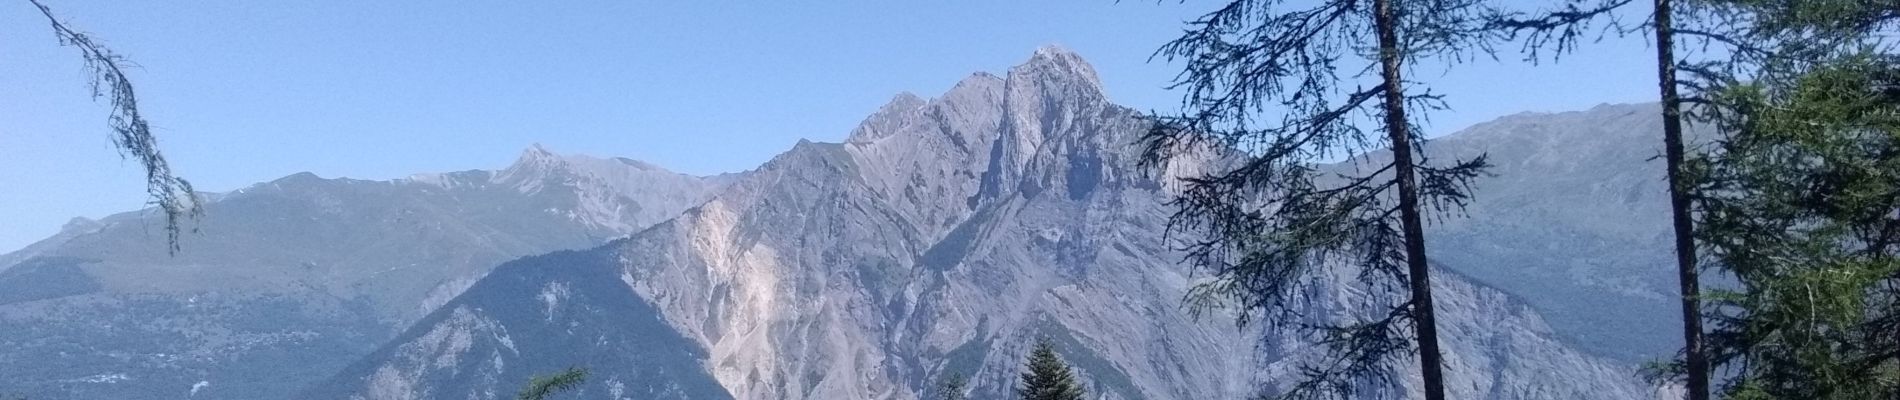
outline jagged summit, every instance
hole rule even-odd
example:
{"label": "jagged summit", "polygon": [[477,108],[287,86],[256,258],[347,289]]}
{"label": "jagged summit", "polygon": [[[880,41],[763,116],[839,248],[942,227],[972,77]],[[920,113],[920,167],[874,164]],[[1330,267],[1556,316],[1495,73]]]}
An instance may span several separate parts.
{"label": "jagged summit", "polygon": [[[858,125],[846,139],[846,143],[866,143],[892,136],[917,119],[933,104],[940,104],[945,108],[967,111],[992,109],[1013,103],[1012,111],[1030,120],[1064,119],[1074,115],[1033,115],[1048,113],[1062,114],[1107,106],[1107,100],[1097,74],[1091,65],[1078,54],[1062,46],[1053,44],[1040,47],[1025,61],[1009,69],[1005,78],[983,71],[974,72],[960,81],[938,98],[927,100],[909,92],[899,93]],[[953,115],[949,117],[968,117],[968,115]]]}
{"label": "jagged summit", "polygon": [[513,170],[530,168],[545,167],[563,163],[563,156],[557,154],[549,150],[543,145],[539,143],[534,143],[522,150],[516,161],[506,170]]}
{"label": "jagged summit", "polygon": [[522,151],[515,162],[503,171],[521,169],[579,169],[596,168],[623,169],[628,166],[635,170],[665,173],[674,173],[666,168],[649,162],[621,157],[601,158],[585,154],[564,154],[558,153],[539,143],[533,143]]}
{"label": "jagged summit", "polygon": [[1009,73],[1011,81],[1031,80],[1044,86],[1057,87],[1072,90],[1074,94],[1082,94],[1097,98],[1102,97],[1102,86],[1096,72],[1090,64],[1078,54],[1062,46],[1052,44],[1038,48],[1028,60],[1010,69]]}
{"label": "jagged summit", "polygon": [[926,100],[908,91],[898,93],[881,109],[896,109],[917,107],[924,105]]}
{"label": "jagged summit", "polygon": [[876,140],[893,134],[909,116],[917,112],[929,102],[909,91],[899,93],[877,111],[866,118],[848,135],[847,142],[867,142]]}
{"label": "jagged summit", "polygon": [[673,173],[661,167],[641,161],[617,157],[613,158],[599,158],[582,154],[564,154],[556,153],[540,143],[534,143],[522,151],[516,161],[497,175],[495,181],[516,181],[526,178],[545,178],[551,175],[581,174],[586,175],[625,174],[630,166],[632,170],[664,173]]}
{"label": "jagged summit", "polygon": [[530,146],[523,151],[524,156],[529,154],[548,155],[554,154],[542,144],[538,142],[530,143]]}

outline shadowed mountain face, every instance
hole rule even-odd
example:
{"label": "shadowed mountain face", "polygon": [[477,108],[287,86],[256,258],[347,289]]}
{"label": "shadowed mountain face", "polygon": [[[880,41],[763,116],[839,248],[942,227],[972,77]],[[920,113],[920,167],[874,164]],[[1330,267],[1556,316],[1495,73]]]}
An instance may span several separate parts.
{"label": "shadowed mountain face", "polygon": [[[1427,221],[1427,246],[1432,262],[1513,294],[1540,310],[1565,337],[1584,350],[1635,364],[1671,356],[1681,347],[1680,318],[1667,192],[1661,156],[1661,116],[1657,104],[1602,105],[1586,111],[1555,113],[1521,113],[1482,123],[1427,143],[1423,148],[1433,164],[1442,165],[1486,155],[1493,175],[1474,182],[1472,203],[1463,211],[1449,211]],[[1360,162],[1329,165],[1334,171],[1384,163],[1390,154],[1378,151]],[[1709,136],[1707,130],[1691,126],[1690,139]]]}
{"label": "shadowed mountain face", "polygon": [[[665,399],[716,399],[731,398],[700,365],[706,351],[671,329],[653,308],[617,279],[596,279],[613,272],[597,270],[615,265],[607,250],[565,251],[514,260],[497,269],[495,279],[484,279],[463,295],[418,322],[418,328],[404,333],[366,360],[403,359],[416,362],[392,366],[360,362],[337,375],[342,378],[314,386],[302,398],[343,399],[360,390],[362,397],[418,399],[509,398],[513,390],[536,374],[582,364],[589,368],[591,385],[577,390],[579,395],[612,398]],[[494,316],[539,316],[500,323]],[[525,294],[536,302],[514,301]],[[413,358],[425,354],[439,357]]]}
{"label": "shadowed mountain face", "polygon": [[157,221],[135,212],[95,221],[75,220],[61,234],[0,258],[0,327],[0,394],[31,394],[35,398],[220,398],[237,399],[280,398],[341,368],[456,295],[503,260],[562,249],[591,247],[666,219],[703,200],[724,178],[689,177],[630,160],[554,155],[536,145],[506,170],[421,175],[392,181],[325,179],[304,173],[214,196],[194,235],[187,235],[177,256],[167,255]]}
{"label": "shadowed mountain face", "polygon": [[[1660,108],[1653,104],[1605,105],[1581,112],[1517,114],[1471,127],[1428,146],[1435,156],[1468,158],[1487,152],[1497,175],[1478,182],[1468,217],[1447,219],[1429,226],[1432,260],[1523,298],[1584,349],[1636,363],[1672,356],[1681,346],[1680,315],[1666,183],[1662,161]],[[1706,130],[1690,129],[1691,137],[1706,136]]]}
{"label": "shadowed mountain face", "polygon": [[[1179,301],[1195,280],[1164,239],[1171,176],[1211,167],[1206,160],[1180,160],[1152,176],[1136,168],[1133,141],[1145,128],[1134,111],[1108,103],[1090,67],[1071,52],[1047,47],[1003,77],[974,74],[934,100],[901,94],[838,144],[803,142],[674,219],[582,255],[538,259],[498,270],[456,301],[313,392],[312,398],[402,399],[420,393],[509,393],[530,374],[597,362],[616,372],[621,361],[587,352],[588,345],[618,346],[641,337],[680,338],[690,350],[659,357],[670,364],[686,354],[731,397],[743,399],[915,399],[952,372],[972,378],[972,398],[1000,398],[1010,392],[1023,356],[1037,337],[1051,338],[1093,395],[1116,399],[1237,398],[1290,379],[1317,349],[1280,329],[1238,330],[1228,314],[1190,318]],[[1647,398],[1653,391],[1636,380],[1633,365],[1592,356],[1566,345],[1526,303],[1448,272],[1436,283],[1452,393],[1455,398]],[[1314,319],[1346,318],[1365,308],[1353,301],[1350,270],[1315,278],[1303,313]],[[528,352],[488,338],[461,347],[440,345],[445,337],[487,338],[504,331],[518,344],[530,330],[541,339],[582,348]],[[661,320],[671,331],[631,335],[600,325]],[[613,392],[613,381],[590,381],[577,398],[645,398]],[[1416,377],[1396,387],[1369,388],[1376,398],[1415,394]],[[664,384],[638,379],[646,387],[691,386],[700,377],[680,372]],[[478,360],[497,356],[495,367],[433,360]],[[571,282],[602,284],[577,297]],[[1417,376],[1410,361],[1396,365],[1413,378]]]}

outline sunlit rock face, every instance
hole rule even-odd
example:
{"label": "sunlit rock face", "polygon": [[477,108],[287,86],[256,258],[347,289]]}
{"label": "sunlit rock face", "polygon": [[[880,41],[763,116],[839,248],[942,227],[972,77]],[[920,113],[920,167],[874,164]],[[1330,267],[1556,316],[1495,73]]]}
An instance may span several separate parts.
{"label": "sunlit rock face", "polygon": [[[591,250],[529,258],[504,266],[364,360],[306,392],[308,398],[506,397],[531,375],[582,364],[612,378],[591,380],[575,392],[576,398],[909,399],[921,397],[951,373],[970,377],[973,398],[1001,398],[1009,393],[1031,342],[1049,337],[1080,375],[1092,398],[1129,399],[1243,398],[1288,382],[1316,349],[1281,329],[1237,329],[1221,312],[1191,318],[1180,301],[1186,289],[1198,281],[1164,238],[1173,178],[1219,167],[1219,155],[1196,156],[1150,169],[1137,168],[1135,142],[1145,129],[1136,111],[1109,103],[1091,66],[1071,52],[1051,46],[1001,76],[975,73],[935,99],[900,94],[839,143],[803,142],[723,188],[704,203],[649,229]],[[1451,396],[1465,399],[1649,398],[1653,390],[1637,381],[1633,364],[1610,361],[1570,347],[1527,303],[1443,269],[1436,284]],[[1304,310],[1313,319],[1345,318],[1362,309],[1347,269],[1315,277]],[[1393,364],[1402,378],[1395,387],[1367,387],[1368,398],[1400,398],[1417,392],[1417,370],[1410,360]],[[693,368],[663,376],[631,359]],[[523,351],[529,341],[552,344]]]}

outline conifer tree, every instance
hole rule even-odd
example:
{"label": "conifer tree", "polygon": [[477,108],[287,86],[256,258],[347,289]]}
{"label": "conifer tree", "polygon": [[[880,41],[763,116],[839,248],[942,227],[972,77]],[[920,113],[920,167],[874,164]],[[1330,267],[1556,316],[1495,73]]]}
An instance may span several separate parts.
{"label": "conifer tree", "polygon": [[[1561,50],[1573,43],[1581,23],[1611,7],[1584,8],[1584,0],[1569,0],[1561,10],[1529,18],[1479,0],[1330,0],[1324,1],[1236,0],[1189,23],[1186,33],[1157,50],[1155,57],[1186,63],[1173,88],[1185,92],[1180,115],[1157,115],[1145,141],[1144,165],[1157,169],[1184,155],[1214,153],[1235,163],[1201,175],[1182,177],[1169,232],[1193,235],[1181,249],[1191,264],[1211,273],[1213,281],[1194,287],[1187,298],[1195,311],[1228,306],[1241,308],[1237,322],[1243,326],[1262,315],[1273,320],[1272,329],[1290,329],[1319,343],[1326,353],[1300,368],[1300,379],[1278,389],[1282,398],[1352,398],[1360,388],[1396,386],[1393,361],[1416,354],[1427,400],[1446,399],[1424,230],[1426,219],[1454,214],[1470,200],[1470,185],[1489,167],[1484,157],[1437,163],[1427,157],[1417,123],[1419,114],[1444,108],[1443,99],[1404,75],[1415,65],[1428,61],[1454,64],[1491,51],[1492,43],[1523,33],[1534,43],[1556,42]],[[1344,318],[1303,314],[1322,271],[1336,268],[1352,269],[1363,305]],[[1323,172],[1317,164],[1343,159],[1353,167]]]}
{"label": "conifer tree", "polygon": [[[1900,3],[1892,0],[1700,0],[1686,3],[1687,28],[1676,32],[1715,50],[1711,60],[1681,63],[1695,117],[1722,132],[1707,150],[1688,159],[1699,247],[1711,258],[1707,266],[1737,284],[1702,292],[1709,329],[1704,347],[1712,370],[1724,371],[1720,389],[1725,397],[1743,399],[1837,399],[1900,398],[1900,180],[1900,56],[1886,37],[1900,30]],[[1671,378],[1694,371],[1685,356],[1658,372]]]}
{"label": "conifer tree", "polygon": [[527,385],[517,395],[517,400],[544,400],[555,394],[571,390],[585,382],[589,373],[585,368],[571,367],[557,373],[533,377]]}
{"label": "conifer tree", "polygon": [[1025,364],[1026,371],[1021,374],[1021,382],[1017,390],[1020,400],[1079,400],[1083,398],[1084,391],[1076,381],[1071,369],[1057,354],[1051,341],[1042,337],[1036,344]]}
{"label": "conifer tree", "polygon": [[1685,168],[1686,153],[1683,135],[1682,99],[1677,76],[1679,60],[1675,53],[1675,32],[1673,0],[1655,0],[1652,24],[1658,61],[1657,65],[1659,90],[1662,108],[1666,179],[1669,185],[1670,205],[1684,337],[1683,360],[1684,382],[1688,400],[1708,400],[1709,368],[1705,350],[1699,297],[1700,281],[1697,259],[1697,248],[1694,241],[1694,225],[1689,196],[1690,186]]}
{"label": "conifer tree", "polygon": [[1718,363],[1739,372],[1723,388],[1734,399],[1847,399],[1900,398],[1899,368],[1900,302],[1900,183],[1900,73],[1900,56],[1857,55],[1818,66],[1787,87],[1771,88],[1749,83],[1726,88],[1720,101],[1751,106],[1747,123],[1720,144],[1720,152],[1705,163],[1702,240],[1741,287],[1710,290],[1706,296],[1717,311],[1709,348]]}

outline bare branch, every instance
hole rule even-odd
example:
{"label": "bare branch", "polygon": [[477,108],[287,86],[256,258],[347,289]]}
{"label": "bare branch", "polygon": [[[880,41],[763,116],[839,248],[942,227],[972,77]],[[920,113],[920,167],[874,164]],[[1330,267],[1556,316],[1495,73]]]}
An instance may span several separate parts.
{"label": "bare branch", "polygon": [[148,123],[140,112],[134,88],[121,66],[126,60],[100,44],[87,34],[72,29],[57,18],[49,8],[38,0],[28,0],[46,17],[62,45],[75,47],[80,50],[90,73],[92,94],[95,99],[107,97],[112,110],[107,122],[113,131],[112,141],[122,157],[134,159],[145,168],[148,202],[164,214],[168,253],[176,254],[180,249],[179,241],[185,220],[200,217],[203,211],[201,203],[189,181],[174,175],[168,163],[159,150]]}

